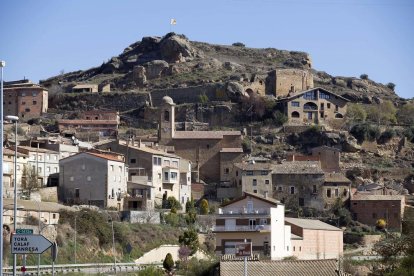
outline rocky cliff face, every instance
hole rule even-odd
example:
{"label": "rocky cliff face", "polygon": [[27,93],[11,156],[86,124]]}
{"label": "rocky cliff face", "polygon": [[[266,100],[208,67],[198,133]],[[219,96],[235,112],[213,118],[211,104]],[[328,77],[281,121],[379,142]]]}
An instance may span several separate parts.
{"label": "rocky cliff face", "polygon": [[[321,86],[343,95],[353,101],[369,103],[378,102],[384,99],[398,100],[398,96],[386,86],[372,81],[349,77],[333,77],[326,73],[313,70],[310,56],[303,52],[277,50],[272,48],[260,49],[247,48],[243,46],[224,46],[190,41],[183,35],[169,33],[163,37],[144,37],[141,41],[131,44],[118,56],[112,58],[98,67],[83,71],[78,71],[50,78],[41,82],[45,86],[59,85],[68,91],[75,83],[86,82],[101,84],[111,83],[112,90],[119,91],[149,91],[156,89],[180,88],[203,85],[211,83],[222,83],[231,88],[237,88],[237,83],[252,82],[258,79],[265,81],[275,68],[288,68],[309,69],[313,71],[316,86]],[[236,89],[238,93],[244,93],[242,89]]]}

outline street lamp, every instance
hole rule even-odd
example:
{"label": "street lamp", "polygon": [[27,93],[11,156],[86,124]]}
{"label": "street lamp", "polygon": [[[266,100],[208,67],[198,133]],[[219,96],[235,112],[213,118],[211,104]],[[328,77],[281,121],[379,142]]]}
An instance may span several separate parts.
{"label": "street lamp", "polygon": [[[0,61],[0,151],[1,163],[2,161],[0,168],[0,210],[3,210],[3,144],[4,140],[3,135],[3,68],[6,66],[5,61]],[[3,214],[0,218],[0,276],[4,275],[3,274],[3,239]]]}
{"label": "street lamp", "polygon": [[109,219],[111,223],[112,235],[112,252],[114,259],[114,271],[116,275],[116,264],[115,247],[115,243],[114,232],[114,228],[113,219],[110,217]]}
{"label": "street lamp", "polygon": [[[5,119],[14,122],[15,130],[15,138],[14,167],[14,180],[13,178],[14,184],[14,215],[13,219],[14,227],[14,232],[16,231],[17,227],[17,123],[19,119],[17,116],[14,116],[10,115],[5,117]],[[17,258],[16,254],[13,254],[13,276],[17,275],[16,274],[16,258]]]}

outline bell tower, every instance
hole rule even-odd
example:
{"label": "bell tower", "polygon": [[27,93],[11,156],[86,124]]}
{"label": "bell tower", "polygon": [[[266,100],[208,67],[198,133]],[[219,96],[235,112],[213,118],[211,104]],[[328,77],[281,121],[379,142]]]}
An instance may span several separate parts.
{"label": "bell tower", "polygon": [[175,131],[175,105],[171,97],[165,95],[162,99],[161,109],[160,110],[159,133],[159,142],[162,144],[166,144],[174,137]]}

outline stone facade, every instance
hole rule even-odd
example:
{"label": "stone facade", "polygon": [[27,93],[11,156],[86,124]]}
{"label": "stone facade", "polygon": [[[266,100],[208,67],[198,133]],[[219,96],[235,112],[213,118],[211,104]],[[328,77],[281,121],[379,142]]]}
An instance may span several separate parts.
{"label": "stone facade", "polygon": [[33,118],[37,118],[41,116],[45,113],[47,113],[48,107],[48,91],[45,89],[27,80],[17,81],[13,82],[5,83],[4,90],[4,99],[3,103],[4,111],[4,116],[10,115],[17,116],[22,120],[27,120]]}
{"label": "stone facade", "polygon": [[229,162],[237,162],[242,155],[241,145],[242,139],[240,131],[176,131],[175,126],[175,105],[173,101],[170,97],[166,96],[163,100],[160,110],[159,139],[160,144],[167,146],[173,147],[174,153],[182,157],[191,161],[193,165],[193,170],[197,171],[201,179],[208,182],[213,182],[220,183],[221,172],[228,166]]}
{"label": "stone facade", "polygon": [[338,149],[330,147],[324,146],[320,146],[322,147],[317,147],[312,149],[311,151],[312,153],[312,157],[318,157],[321,164],[321,166],[322,170],[326,172],[339,172],[340,170],[340,159],[341,151]]}
{"label": "stone facade", "polygon": [[27,164],[29,157],[27,154],[17,153],[17,158],[16,175],[15,177],[14,172],[15,154],[14,149],[10,149],[4,148],[3,151],[3,185],[4,197],[9,198],[14,197],[14,179],[16,176],[17,187],[17,191],[21,191],[22,187],[21,186],[21,182],[23,173],[23,169]]}
{"label": "stone facade", "polygon": [[405,197],[401,195],[374,195],[362,193],[357,193],[351,197],[350,209],[354,219],[360,222],[374,227],[379,219],[384,219],[387,224],[387,228],[392,230],[401,231],[402,229],[402,220],[404,215]]}
{"label": "stone facade", "polygon": [[283,97],[288,95],[289,93],[293,93],[303,91],[310,89],[314,87],[313,76],[311,72],[307,70],[297,69],[276,69],[275,72],[275,89],[274,96],[279,97],[279,96]]}
{"label": "stone facade", "polygon": [[348,100],[322,88],[316,88],[296,93],[290,93],[287,98],[279,100],[278,103],[284,111],[285,114],[288,118],[288,122],[295,124],[317,124],[343,119],[346,113],[346,107]]}

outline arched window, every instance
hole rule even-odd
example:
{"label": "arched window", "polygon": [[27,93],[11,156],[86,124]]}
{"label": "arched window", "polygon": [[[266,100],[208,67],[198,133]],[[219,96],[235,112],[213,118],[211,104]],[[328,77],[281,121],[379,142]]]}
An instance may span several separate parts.
{"label": "arched window", "polygon": [[170,119],[169,111],[167,110],[165,111],[164,112],[164,120],[168,122]]}
{"label": "arched window", "polygon": [[300,116],[299,112],[295,111],[291,113],[291,117],[294,118],[299,118]]}
{"label": "arched window", "polygon": [[304,105],[304,109],[307,110],[318,110],[318,106],[314,103],[310,102],[308,102]]}
{"label": "arched window", "polygon": [[338,112],[335,116],[335,118],[343,118],[343,115],[339,113]]}

